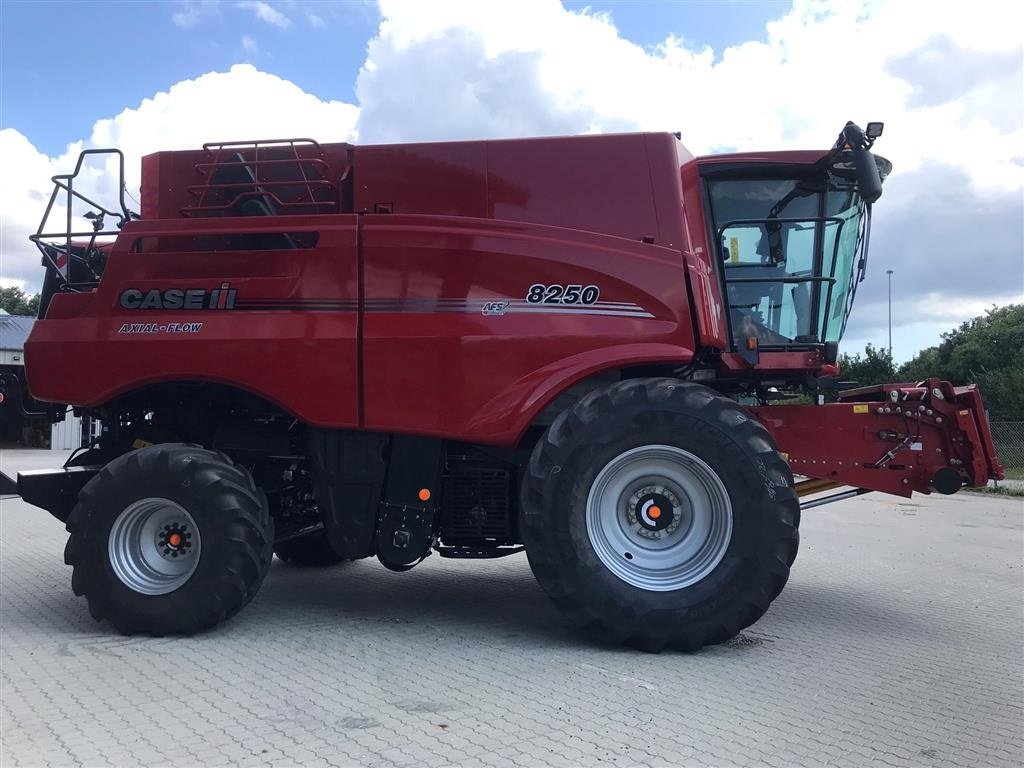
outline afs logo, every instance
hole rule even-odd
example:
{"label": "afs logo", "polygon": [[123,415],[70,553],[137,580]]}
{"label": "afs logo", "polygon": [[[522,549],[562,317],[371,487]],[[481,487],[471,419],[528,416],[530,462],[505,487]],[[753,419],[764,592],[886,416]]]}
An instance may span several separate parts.
{"label": "afs logo", "polygon": [[125,289],[120,295],[119,303],[122,308],[129,310],[229,310],[234,308],[237,290],[230,287],[229,282],[224,282],[216,289],[183,289],[179,288],[142,290],[134,288]]}
{"label": "afs logo", "polygon": [[509,301],[491,301],[485,303],[482,308],[482,315],[487,316],[499,316],[505,314],[509,305]]}

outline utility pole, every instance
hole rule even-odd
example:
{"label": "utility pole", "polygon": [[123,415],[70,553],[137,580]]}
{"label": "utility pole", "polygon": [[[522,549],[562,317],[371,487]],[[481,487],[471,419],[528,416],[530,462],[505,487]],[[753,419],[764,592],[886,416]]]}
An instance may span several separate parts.
{"label": "utility pole", "polygon": [[892,277],[894,270],[890,269],[887,270],[888,282],[888,350],[890,359],[892,359]]}

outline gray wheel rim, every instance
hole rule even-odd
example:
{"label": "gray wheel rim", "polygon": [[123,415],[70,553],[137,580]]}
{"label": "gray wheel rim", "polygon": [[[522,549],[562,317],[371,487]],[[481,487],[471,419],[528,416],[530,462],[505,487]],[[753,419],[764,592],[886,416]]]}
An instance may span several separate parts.
{"label": "gray wheel rim", "polygon": [[184,585],[195,571],[201,552],[201,539],[199,530],[190,514],[178,504],[165,498],[151,497],[135,501],[122,511],[113,524],[108,539],[108,554],[111,567],[121,582],[134,591],[146,595],[161,595],[170,593]]}
{"label": "gray wheel rim", "polygon": [[[685,588],[702,580],[719,564],[728,548],[732,532],[732,509],[728,492],[716,472],[697,456],[674,446],[650,445],[628,450],[609,461],[594,480],[587,500],[586,523],[589,540],[600,561],[618,578],[636,587],[650,591],[670,591]],[[655,512],[659,515],[657,521],[648,517]],[[659,530],[652,530],[653,525],[664,526]]]}

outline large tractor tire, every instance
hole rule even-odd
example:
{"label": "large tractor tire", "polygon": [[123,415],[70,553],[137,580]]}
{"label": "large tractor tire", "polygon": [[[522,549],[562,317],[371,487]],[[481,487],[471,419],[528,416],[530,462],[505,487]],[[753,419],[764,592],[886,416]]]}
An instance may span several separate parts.
{"label": "large tractor tire", "polygon": [[161,444],[127,453],[108,463],[83,489],[66,525],[70,535],[65,552],[65,562],[73,567],[72,585],[75,594],[87,597],[90,613],[96,620],[109,619],[122,634],[194,634],[234,615],[252,599],[267,574],[272,557],[273,527],[265,495],[255,486],[249,473],[220,453],[185,444]]}
{"label": "large tractor tire", "polygon": [[570,410],[560,415],[533,451],[523,482],[520,525],[531,569],[546,592],[574,622],[605,641],[628,644],[653,652],[668,647],[691,650],[727,640],[758,620],[785,586],[796,550],[799,507],[790,470],[766,429],[738,404],[705,387],[672,379],[635,379],[590,393]]}
{"label": "large tractor tire", "polygon": [[277,543],[274,547],[274,554],[281,560],[290,565],[301,567],[323,567],[335,565],[345,561],[344,557],[338,554],[328,539],[325,532],[321,530],[314,533]]}

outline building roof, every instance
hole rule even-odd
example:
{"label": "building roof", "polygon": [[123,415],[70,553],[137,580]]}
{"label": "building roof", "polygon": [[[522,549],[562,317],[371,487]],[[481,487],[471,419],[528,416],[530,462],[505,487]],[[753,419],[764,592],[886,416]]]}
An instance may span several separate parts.
{"label": "building roof", "polygon": [[0,350],[13,351],[21,351],[35,321],[34,317],[9,315],[5,313],[0,315]]}

